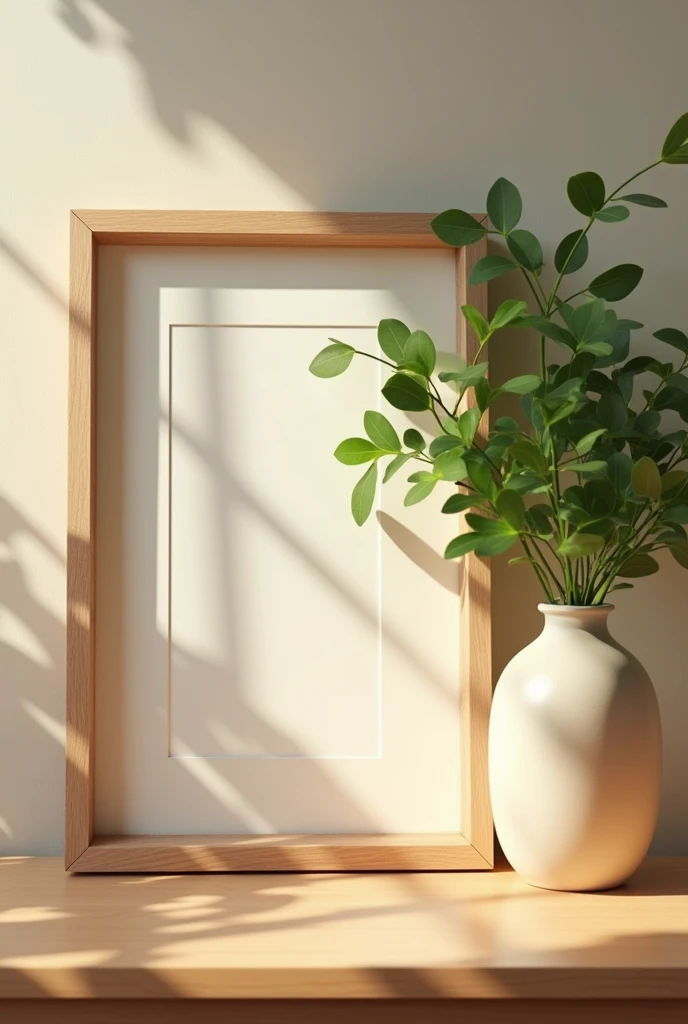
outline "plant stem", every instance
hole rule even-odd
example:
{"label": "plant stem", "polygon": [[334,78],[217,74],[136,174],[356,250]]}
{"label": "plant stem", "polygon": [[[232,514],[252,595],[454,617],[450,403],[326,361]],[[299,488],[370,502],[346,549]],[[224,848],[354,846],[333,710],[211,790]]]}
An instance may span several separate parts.
{"label": "plant stem", "polygon": [[568,265],[578,248],[592,226],[595,220],[594,216],[591,216],[586,226],[580,234],[578,239],[572,248],[563,264],[553,287],[550,292],[548,304],[545,313],[546,317],[550,315],[553,309],[555,299]]}
{"label": "plant stem", "polygon": [[545,308],[542,303],[535,287],[531,281],[528,273],[523,267],[519,267],[534,297],[540,312],[544,314]]}
{"label": "plant stem", "polygon": [[543,574],[531,552],[524,536],[521,536],[521,542],[529,561],[548,599],[548,602],[552,604],[556,603],[552,592],[546,578]]}
{"label": "plant stem", "polygon": [[[534,550],[539,557],[544,567],[551,577],[562,598],[565,599],[565,592],[552,568],[547,561],[544,555],[540,550],[537,545],[539,538],[532,536]],[[543,543],[547,543],[544,540]]]}
{"label": "plant stem", "polygon": [[659,159],[636,173],[627,179],[610,194],[605,201],[605,205],[616,197],[620,191],[633,181],[648,171],[664,162],[662,158]]}
{"label": "plant stem", "polygon": [[399,370],[398,369],[397,365],[384,359],[378,357],[369,353],[359,350],[354,349],[354,353],[374,360],[380,363],[388,366],[395,370]]}

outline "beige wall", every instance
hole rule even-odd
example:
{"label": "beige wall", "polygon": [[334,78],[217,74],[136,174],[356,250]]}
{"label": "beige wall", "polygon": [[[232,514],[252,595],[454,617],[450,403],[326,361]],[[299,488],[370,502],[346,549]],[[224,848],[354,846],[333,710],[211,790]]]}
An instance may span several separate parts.
{"label": "beige wall", "polygon": [[[526,224],[541,236],[548,252],[578,222],[564,195],[568,174],[594,168],[614,182],[656,155],[667,126],[688,107],[685,72],[688,2],[677,0],[222,0],[0,0],[0,85],[3,156],[0,174],[0,306],[3,324],[0,405],[0,851],[57,853],[62,845],[64,696],[64,552],[65,548],[67,213],[70,207],[135,207],[380,210],[482,209],[487,186],[501,173],[520,184],[526,205]],[[619,599],[614,628],[651,670],[660,694],[666,737],[665,795],[656,850],[687,854],[688,694],[684,656],[688,618],[688,575],[673,565]],[[629,223],[598,227],[590,265],[596,272],[624,257],[647,267],[642,285],[623,309],[652,326],[688,326],[684,240],[688,232],[688,168],[662,168],[647,185],[670,202],[669,211],[635,210]],[[537,630],[536,595],[524,571],[497,567],[494,624],[498,668]],[[505,375],[528,357],[513,341],[503,342],[499,370]],[[502,281],[492,301],[507,295]]]}

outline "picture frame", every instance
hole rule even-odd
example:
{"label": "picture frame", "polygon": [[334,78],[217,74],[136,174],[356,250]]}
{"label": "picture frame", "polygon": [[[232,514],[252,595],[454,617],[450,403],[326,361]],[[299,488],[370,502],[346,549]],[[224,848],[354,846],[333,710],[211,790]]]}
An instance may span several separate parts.
{"label": "picture frame", "polygon": [[[97,478],[96,419],[96,286],[100,245],[400,248],[430,249],[443,247],[430,228],[431,214],[76,210],[70,214],[69,409],[67,612],[66,818],[65,863],[67,870],[84,872],[317,871],[438,870],[490,869],[493,865],[493,828],[487,781],[487,729],[492,690],[491,663],[490,578],[489,564],[472,554],[463,561],[460,586],[460,627],[461,655],[459,668],[462,825],[458,833],[395,835],[94,835],[95,793],[96,494]],[[456,249],[457,351],[469,361],[477,352],[477,340],[460,311],[467,301],[487,315],[487,285],[469,285],[470,269],[487,251],[484,240],[467,249]],[[485,416],[480,431],[487,431]]]}

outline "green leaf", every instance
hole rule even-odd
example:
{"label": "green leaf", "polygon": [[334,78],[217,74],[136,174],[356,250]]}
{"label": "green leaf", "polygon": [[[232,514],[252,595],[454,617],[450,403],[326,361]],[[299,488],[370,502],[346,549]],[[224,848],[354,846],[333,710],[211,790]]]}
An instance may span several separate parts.
{"label": "green leaf", "polygon": [[685,354],[688,354],[688,336],[683,332],[674,328],[664,328],[654,332],[653,336],[659,340],[664,342],[680,350]]}
{"label": "green leaf", "polygon": [[[501,519],[494,519],[473,513],[466,514],[466,521],[474,531],[487,535],[500,536],[513,536],[518,532],[507,522]],[[510,492],[514,494],[517,492]]]}
{"label": "green leaf", "polygon": [[404,346],[411,332],[409,328],[401,321],[394,319],[384,319],[379,322],[377,334],[379,346],[385,355],[395,363],[401,363],[404,359]]}
{"label": "green leaf", "polygon": [[441,425],[444,431],[455,436],[460,439],[461,435],[456,419],[450,417],[446,417],[441,421]]}
{"label": "green leaf", "polygon": [[607,462],[601,461],[582,461],[576,460],[567,463],[559,468],[563,470],[570,471],[583,475],[597,473],[607,470]]}
{"label": "green leaf", "polygon": [[570,331],[558,324],[543,318],[538,318],[536,322],[532,325],[538,332],[542,334],[567,348],[575,350],[576,346],[576,340]]}
{"label": "green leaf", "polygon": [[309,369],[312,374],[320,378],[330,378],[342,374],[349,366],[355,353],[354,347],[336,342],[327,346],[316,355],[310,364]]}
{"label": "green leaf", "polygon": [[610,588],[609,593],[616,591],[624,590],[633,589],[633,584],[625,583],[621,582],[616,584]]}
{"label": "green leaf", "polygon": [[427,474],[427,478],[414,484],[405,496],[404,503],[406,507],[416,504],[428,497],[432,492],[438,480],[430,474]]}
{"label": "green leaf", "polygon": [[608,392],[603,394],[598,403],[596,409],[597,417],[602,427],[615,434],[623,430],[627,423],[628,419],[626,404],[621,396],[614,392]]}
{"label": "green leaf", "polygon": [[667,135],[663,146],[661,155],[663,160],[670,162],[669,158],[677,154],[683,146],[688,140],[688,113],[684,113],[672,126]]}
{"label": "green leaf", "polygon": [[522,200],[518,188],[505,178],[500,177],[489,190],[486,207],[489,218],[496,229],[504,234],[508,234],[519,222],[522,212]]}
{"label": "green leaf", "polygon": [[444,553],[444,559],[450,559],[459,558],[470,552],[474,551],[481,538],[480,535],[472,533],[464,533],[450,541]]}
{"label": "green leaf", "polygon": [[390,378],[382,389],[382,394],[393,407],[405,411],[426,411],[430,406],[430,398],[428,393],[418,381],[406,374],[397,373]]}
{"label": "green leaf", "polygon": [[646,437],[651,437],[655,432],[659,426],[661,421],[661,413],[655,410],[649,409],[636,416],[631,425],[630,429]]}
{"label": "green leaf", "polygon": [[567,193],[570,201],[576,210],[586,216],[590,216],[603,207],[605,199],[605,185],[603,180],[597,173],[588,171],[577,174],[571,177],[567,184]]}
{"label": "green leaf", "polygon": [[469,283],[474,285],[481,284],[500,277],[514,269],[518,266],[515,261],[509,259],[503,256],[494,254],[486,256],[479,260],[472,269],[469,276]]}
{"label": "green leaf", "polygon": [[679,524],[683,525],[688,524],[688,505],[683,504],[674,506],[667,509],[662,518],[663,522],[674,524]]}
{"label": "green leaf", "polygon": [[463,453],[465,446],[461,436],[451,435],[446,435],[442,434],[431,441],[428,451],[430,455],[435,458],[444,452],[457,448]]}
{"label": "green leaf", "polygon": [[547,516],[542,510],[542,506],[531,506],[526,513],[526,520],[531,531],[537,536],[547,539],[553,537],[553,529]]}
{"label": "green leaf", "polygon": [[655,358],[648,356],[638,356],[628,361],[622,368],[624,374],[639,374],[650,371],[659,372],[658,368],[660,365]]}
{"label": "green leaf", "polygon": [[649,456],[644,456],[633,465],[631,481],[634,492],[641,497],[648,497],[654,500],[660,499],[661,491],[661,477],[656,463]]}
{"label": "green leaf", "polygon": [[509,451],[512,457],[520,464],[533,471],[543,478],[546,476],[546,466],[544,457],[538,446],[533,441],[523,439],[515,442],[511,445]]}
{"label": "green leaf", "polygon": [[624,495],[631,483],[633,465],[629,456],[620,452],[614,452],[607,461],[608,476],[615,489],[620,495]]}
{"label": "green leaf", "polygon": [[483,378],[475,382],[474,387],[474,395],[478,408],[483,412],[487,409],[495,393],[492,390],[487,380]]}
{"label": "green leaf", "polygon": [[434,344],[429,336],[425,331],[417,330],[410,334],[405,344],[404,353],[404,361],[421,365],[427,376],[431,375],[434,369],[436,360],[436,352]]}
{"label": "green leaf", "polygon": [[401,451],[401,443],[394,428],[384,415],[377,411],[369,410],[364,413],[364,428],[369,438],[378,448],[390,453],[397,453]]}
{"label": "green leaf", "polygon": [[362,526],[369,516],[372,509],[376,491],[377,479],[377,463],[374,461],[355,486],[352,493],[351,506],[353,517],[358,526]]}
{"label": "green leaf", "polygon": [[666,379],[666,383],[668,387],[684,392],[688,392],[688,378],[682,373],[672,372]]}
{"label": "green leaf", "polygon": [[346,465],[356,465],[365,463],[378,458],[387,453],[381,450],[374,444],[370,441],[363,438],[350,438],[341,442],[336,449],[334,454],[338,461]]}
{"label": "green leaf", "polygon": [[605,316],[605,303],[598,298],[586,302],[574,309],[571,315],[569,324],[571,331],[578,342],[596,340],[596,334],[603,325]]}
{"label": "green leaf", "polygon": [[502,303],[495,312],[490,324],[490,330],[493,331],[506,327],[510,322],[519,317],[527,311],[527,303],[522,300],[510,299]]}
{"label": "green leaf", "polygon": [[621,200],[645,207],[658,208],[666,208],[667,204],[664,200],[648,194],[634,193],[620,197]]}
{"label": "green leaf", "polygon": [[383,483],[388,482],[408,461],[414,457],[414,452],[400,454],[390,461],[386,468],[383,478]]}
{"label": "green leaf", "polygon": [[647,553],[640,552],[632,555],[625,561],[616,574],[622,577],[631,578],[641,577],[653,574],[658,571],[659,566],[656,560]]}
{"label": "green leaf", "polygon": [[498,494],[495,501],[495,505],[498,513],[507,523],[511,527],[518,532],[524,531],[525,523],[525,507],[522,497],[514,490],[506,489],[502,489]]}
{"label": "green leaf", "polygon": [[[609,340],[609,346],[612,350],[608,354],[596,360],[595,366],[599,368],[614,367],[621,363],[628,357],[631,335],[629,329],[616,329]],[[598,345],[607,343],[598,342]]]}
{"label": "green leaf", "polygon": [[671,157],[667,157],[665,162],[672,164],[684,164],[688,163],[688,144],[683,144]]}
{"label": "green leaf", "polygon": [[577,442],[575,444],[575,448],[578,455],[584,455],[589,453],[593,448],[595,443],[600,436],[606,433],[606,429],[602,428],[593,431],[587,434]]}
{"label": "green leaf", "polygon": [[612,268],[593,279],[588,288],[591,293],[597,297],[610,301],[619,301],[631,293],[638,286],[643,274],[643,268],[633,264],[623,264]]}
{"label": "green leaf", "polygon": [[600,210],[595,214],[595,219],[605,223],[612,223],[624,221],[630,216],[630,210],[626,207],[622,205],[613,205]]}
{"label": "green leaf", "polygon": [[403,437],[404,444],[415,451],[422,451],[425,447],[425,441],[422,434],[417,430],[413,428],[405,430]]}
{"label": "green leaf", "polygon": [[[571,232],[562,240],[555,253],[555,267],[558,272],[565,275],[573,273],[582,268],[587,260],[589,253],[589,242],[582,230]],[[569,260],[569,255],[573,253]]]}
{"label": "green leaf", "polygon": [[555,424],[564,420],[569,420],[579,408],[581,403],[582,396],[580,392],[575,392],[567,402],[562,405],[555,406],[555,411],[549,414],[548,419],[548,425],[550,428]]}
{"label": "green leaf", "polygon": [[476,555],[483,557],[492,557],[500,555],[510,549],[518,539],[518,534],[514,533],[510,533],[496,534],[479,534],[479,540],[474,549]]}
{"label": "green leaf", "polygon": [[688,543],[682,542],[669,545],[669,550],[676,561],[684,568],[688,569]]}
{"label": "green leaf", "polygon": [[471,245],[483,238],[487,231],[486,227],[465,211],[452,209],[440,214],[431,221],[431,227],[434,232],[445,244],[456,247]]}
{"label": "green leaf", "polygon": [[439,373],[438,377],[441,382],[454,382],[468,386],[474,385],[484,377],[488,367],[488,363],[483,362],[468,366],[464,370],[456,371],[444,371]]}
{"label": "green leaf", "polygon": [[542,379],[537,375],[527,374],[529,375],[523,375],[510,379],[500,386],[499,391],[521,395],[533,392],[542,384]]}
{"label": "green leaf", "polygon": [[505,487],[517,491],[521,494],[534,493],[532,494],[546,493],[548,489],[547,485],[543,480],[542,476],[528,472],[512,473],[505,482]]}
{"label": "green leaf", "polygon": [[494,422],[492,434],[518,434],[520,431],[520,427],[517,421],[513,418],[508,416],[500,417]]}
{"label": "green leaf", "polygon": [[[596,479],[588,482],[583,489],[583,502],[592,519],[603,519],[611,515],[615,508],[617,499],[615,489],[611,482],[607,479]],[[596,530],[592,532],[602,532]]]}
{"label": "green leaf", "polygon": [[[684,526],[674,522],[662,522],[657,527],[659,531],[653,539],[653,543],[660,543],[667,545],[688,540],[688,536]],[[688,513],[688,506],[684,506],[684,507]]]}
{"label": "green leaf", "polygon": [[556,387],[549,391],[541,401],[548,407],[556,408],[563,400],[568,400],[580,393],[582,382],[580,378],[573,377],[566,380]]}
{"label": "green leaf", "polygon": [[602,357],[610,356],[613,352],[613,348],[611,344],[604,342],[584,342],[580,347],[580,351],[588,352],[595,355]]}
{"label": "green leaf", "polygon": [[468,476],[475,489],[481,494],[491,499],[495,496],[497,488],[489,466],[485,461],[480,462],[471,460],[467,465]]}
{"label": "green leaf", "polygon": [[482,415],[479,409],[475,408],[470,408],[461,414],[458,422],[461,435],[467,446],[471,446]]}
{"label": "green leaf", "polygon": [[434,473],[440,476],[443,480],[451,482],[456,482],[464,479],[467,474],[467,467],[462,455],[461,449],[455,448],[444,452],[435,458],[434,467]]}
{"label": "green leaf", "polygon": [[473,495],[454,494],[448,498],[441,510],[443,514],[458,514],[472,507],[480,506],[484,503],[483,499],[478,498]]}
{"label": "green leaf", "polygon": [[542,246],[536,236],[529,231],[522,229],[516,229],[509,234],[506,240],[509,250],[518,263],[527,270],[538,275],[542,268],[544,260]]}
{"label": "green leaf", "polygon": [[490,327],[480,311],[475,307],[469,304],[465,304],[461,308],[463,314],[465,318],[472,326],[479,340],[482,341],[486,338],[490,331]]}
{"label": "green leaf", "polygon": [[604,538],[598,535],[590,533],[574,533],[563,541],[559,546],[557,550],[559,554],[568,558],[576,558],[585,557],[593,554],[600,550],[604,545]]}
{"label": "green leaf", "polygon": [[674,489],[685,484],[688,479],[688,473],[684,470],[675,469],[667,472],[661,478],[661,489],[663,495]]}

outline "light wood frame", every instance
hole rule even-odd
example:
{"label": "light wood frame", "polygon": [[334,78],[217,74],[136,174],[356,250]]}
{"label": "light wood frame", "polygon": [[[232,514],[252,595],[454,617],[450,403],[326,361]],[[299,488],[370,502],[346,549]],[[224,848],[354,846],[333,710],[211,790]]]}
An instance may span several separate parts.
{"label": "light wood frame", "polygon": [[[99,872],[434,870],[485,869],[493,867],[493,827],[487,784],[487,728],[492,692],[491,655],[490,572],[486,563],[470,554],[461,575],[461,663],[460,667],[462,828],[459,833],[426,835],[164,836],[94,836],[96,483],[97,471],[96,436],[96,280],[98,245],[379,247],[384,248],[437,248],[442,246],[430,228],[431,214],[166,211],[86,211],[71,212],[68,532],[67,595],[68,606],[67,655],[66,824],[65,863],[69,870]],[[470,360],[476,352],[476,339],[459,310],[468,301],[487,315],[487,288],[468,284],[469,269],[486,251],[485,240],[467,249],[456,249],[458,351]]]}

